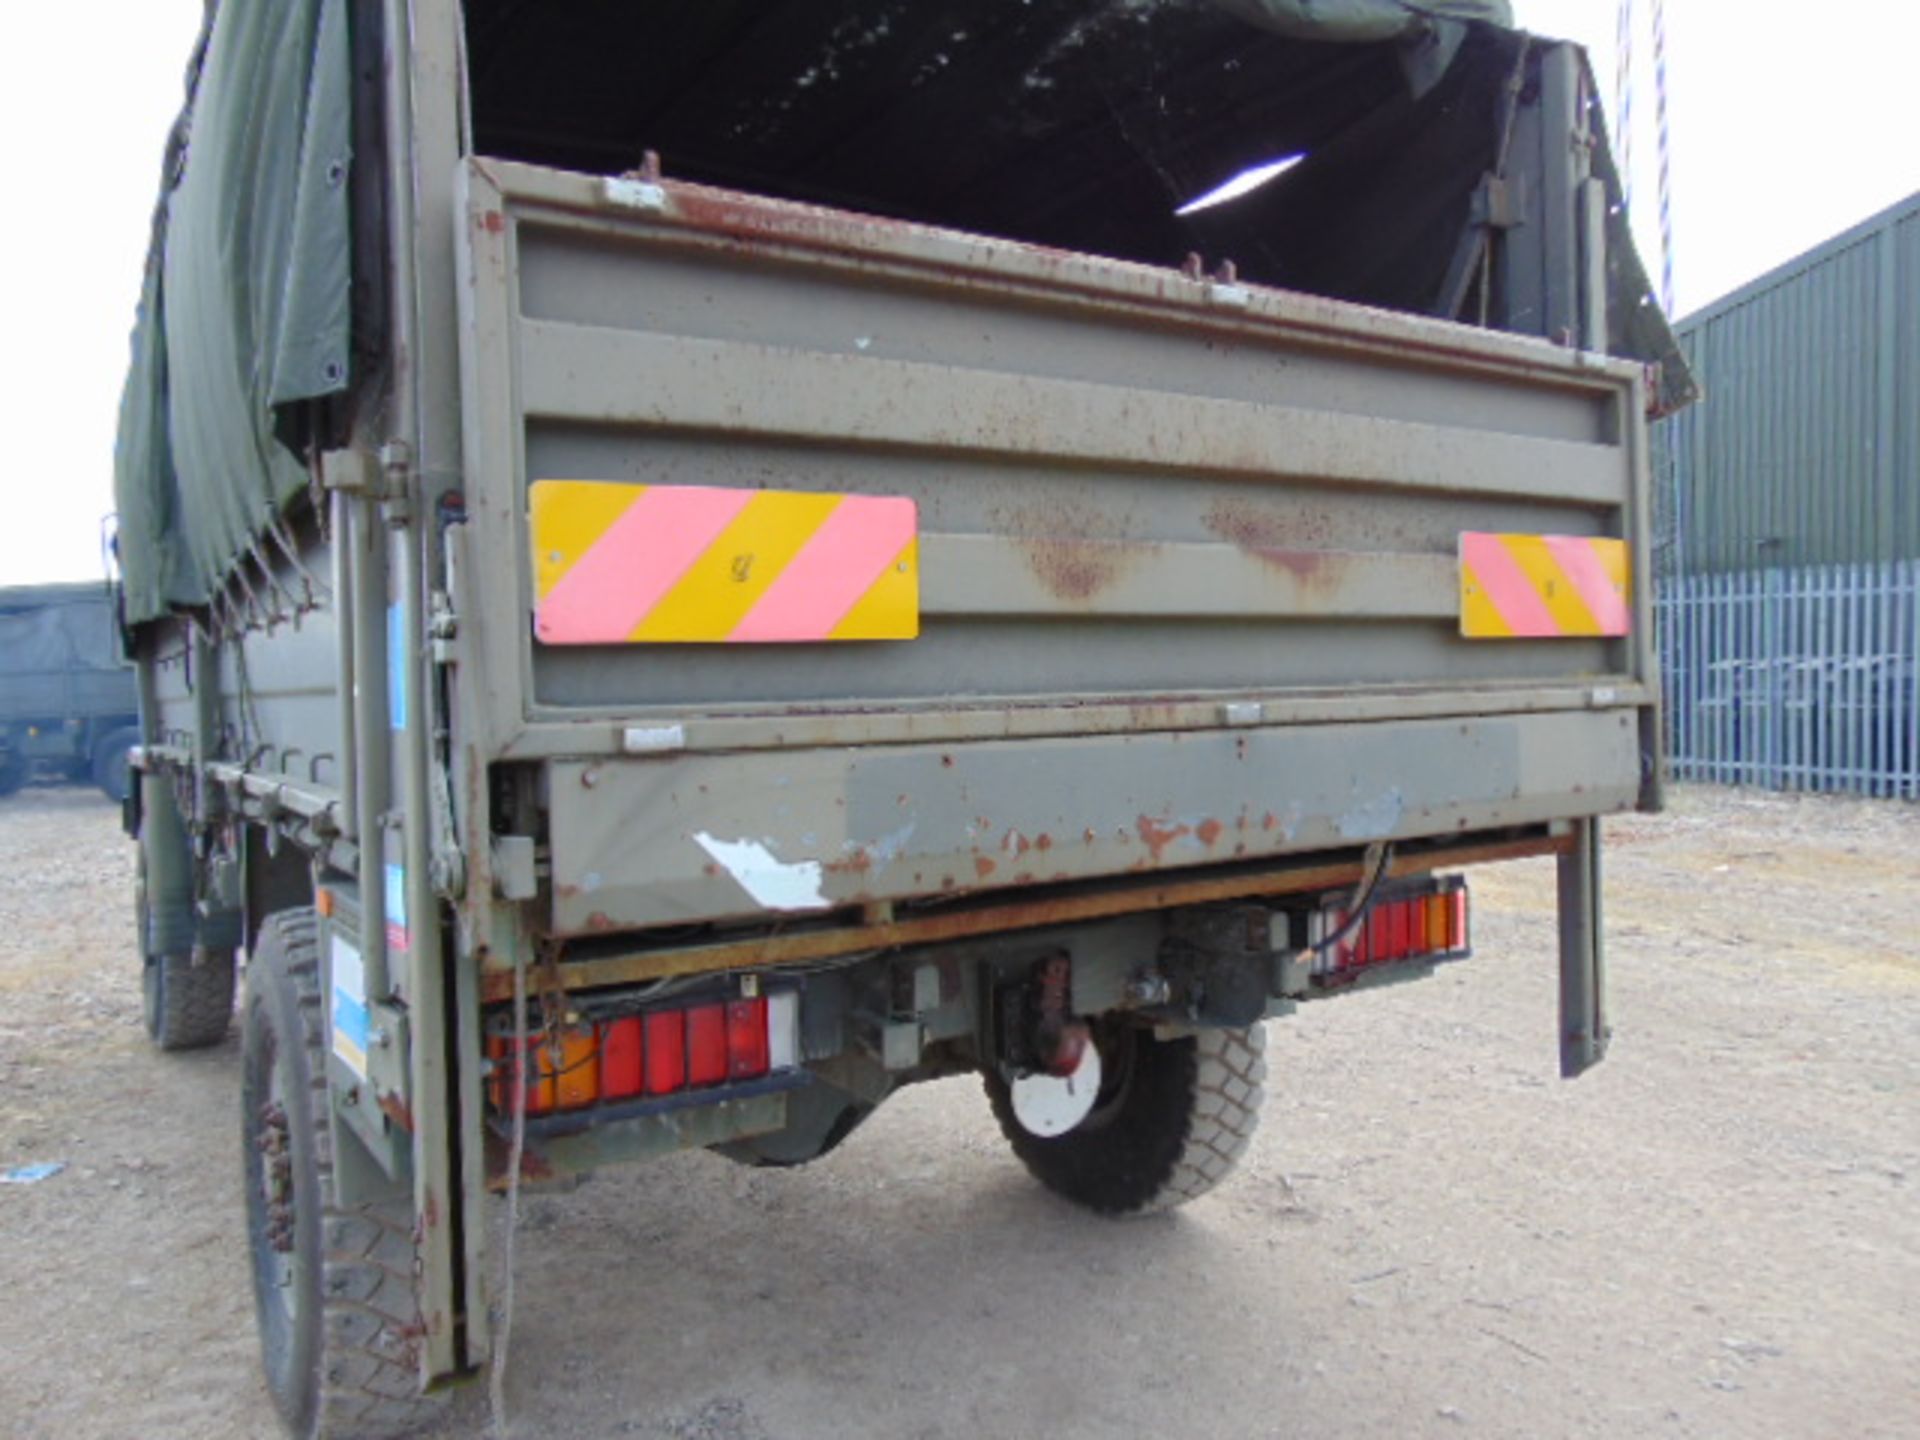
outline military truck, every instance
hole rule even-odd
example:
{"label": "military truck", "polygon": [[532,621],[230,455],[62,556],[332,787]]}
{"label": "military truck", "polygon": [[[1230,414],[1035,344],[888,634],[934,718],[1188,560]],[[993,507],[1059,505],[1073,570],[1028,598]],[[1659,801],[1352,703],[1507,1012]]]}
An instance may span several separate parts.
{"label": "military truck", "polygon": [[37,775],[95,784],[111,799],[122,802],[129,788],[129,754],[139,739],[134,672],[122,653],[111,588],[103,582],[0,587],[0,799],[13,794]]}
{"label": "military truck", "polygon": [[269,1388],[297,1436],[395,1435],[428,1417],[446,1382],[501,1362],[489,1196],[696,1146],[748,1165],[798,1165],[836,1148],[903,1086],[975,1074],[1024,1167],[1089,1210],[1126,1215],[1178,1205],[1223,1182],[1254,1133],[1267,1019],[1464,961],[1472,942],[1467,866],[1556,858],[1561,1071],[1577,1076],[1605,1050],[1598,818],[1660,803],[1661,765],[1650,607],[1646,416],[1691,392],[1631,247],[1585,60],[1477,3],[1119,0],[524,5],[496,0],[224,0],[210,11],[171,145],[121,421],[118,480],[124,600],[140,677],[139,912],[149,1027],[163,1050],[222,1037],[242,955],[246,1228]]}

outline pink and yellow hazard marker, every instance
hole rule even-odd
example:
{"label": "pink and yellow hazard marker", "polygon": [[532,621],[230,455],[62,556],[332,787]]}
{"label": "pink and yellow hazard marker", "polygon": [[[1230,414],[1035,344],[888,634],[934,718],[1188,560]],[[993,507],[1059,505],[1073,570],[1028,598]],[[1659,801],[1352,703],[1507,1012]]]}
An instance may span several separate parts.
{"label": "pink and yellow hazard marker", "polygon": [[1618,539],[1467,532],[1459,540],[1460,634],[1470,639],[1623,636],[1630,632],[1629,565],[1626,543]]}
{"label": "pink and yellow hazard marker", "polygon": [[906,498],[546,479],[530,486],[535,635],[546,645],[638,643],[763,643],[913,639],[920,630],[916,503]]}

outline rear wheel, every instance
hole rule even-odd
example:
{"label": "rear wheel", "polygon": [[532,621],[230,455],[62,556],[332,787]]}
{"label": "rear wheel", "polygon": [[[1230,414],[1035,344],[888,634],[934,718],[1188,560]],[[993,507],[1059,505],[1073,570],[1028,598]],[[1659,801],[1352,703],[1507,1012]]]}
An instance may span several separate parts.
{"label": "rear wheel", "polygon": [[1029,1132],[1015,1115],[1010,1084],[994,1069],[983,1076],[990,1101],[1014,1153],[1038,1180],[1066,1198],[1105,1214],[1146,1214],[1171,1209],[1210,1191],[1230,1174],[1253,1136],[1264,1095],[1264,1028],[1258,1024],[1246,1030],[1210,1030],[1166,1040],[1123,1021],[1107,1021],[1093,1027],[1101,1061],[1101,1089],[1092,1111],[1073,1129],[1048,1138]]}
{"label": "rear wheel", "polygon": [[144,854],[142,850],[136,887],[136,916],[143,963],[143,1010],[148,1037],[159,1050],[170,1051],[202,1048],[219,1043],[228,1033],[235,992],[235,955],[231,952],[184,952],[156,955],[148,944],[149,916]]}
{"label": "rear wheel", "polygon": [[236,982],[233,954],[183,954],[145,956],[143,998],[148,1034],[158,1049],[168,1051],[202,1048],[220,1043],[228,1033]]}
{"label": "rear wheel", "polygon": [[343,1209],[332,1204],[334,1145],[358,1143],[333,1131],[325,1075],[324,1022],[316,923],[311,911],[299,909],[267,920],[248,968],[244,1013],[243,1130],[249,1244],[264,1368],[270,1392],[289,1431],[300,1440],[383,1440],[408,1434],[439,1418],[441,1405],[418,1391],[419,1315],[411,1209],[403,1200]]}

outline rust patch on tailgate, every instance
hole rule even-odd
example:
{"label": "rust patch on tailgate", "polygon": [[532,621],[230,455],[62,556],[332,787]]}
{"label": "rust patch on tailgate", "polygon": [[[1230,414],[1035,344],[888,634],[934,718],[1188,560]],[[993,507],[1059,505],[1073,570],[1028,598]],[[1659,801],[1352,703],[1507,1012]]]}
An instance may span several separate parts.
{"label": "rust patch on tailgate", "polygon": [[1164,852],[1170,845],[1192,833],[1192,828],[1184,824],[1171,825],[1148,815],[1143,814],[1138,817],[1137,826],[1138,833],[1151,852],[1155,865],[1163,862]]}
{"label": "rust patch on tailgate", "polygon": [[1117,547],[1055,537],[1047,537],[1022,541],[1023,548],[1035,574],[1051,594],[1062,600],[1075,601],[1089,600],[1112,585],[1121,576],[1127,556]]}
{"label": "rust patch on tailgate", "polygon": [[1124,517],[1113,517],[1093,506],[1065,499],[1039,505],[1022,506],[1004,517],[994,517],[1021,548],[1036,577],[1051,595],[1066,602],[1087,602],[1116,583],[1154,547],[1113,534],[1115,518],[1125,530]]}
{"label": "rust patch on tailgate", "polygon": [[1347,556],[1329,551],[1334,531],[1331,520],[1324,510],[1300,509],[1283,514],[1240,501],[1229,501],[1216,504],[1203,519],[1209,529],[1248,555],[1286,573],[1302,585],[1326,587],[1337,584],[1347,568]]}
{"label": "rust patch on tailgate", "polygon": [[1215,504],[1204,517],[1205,525],[1220,537],[1251,553],[1294,550],[1301,547],[1330,548],[1332,541],[1332,523],[1325,511],[1301,507],[1291,508],[1284,514],[1245,501],[1229,500]]}

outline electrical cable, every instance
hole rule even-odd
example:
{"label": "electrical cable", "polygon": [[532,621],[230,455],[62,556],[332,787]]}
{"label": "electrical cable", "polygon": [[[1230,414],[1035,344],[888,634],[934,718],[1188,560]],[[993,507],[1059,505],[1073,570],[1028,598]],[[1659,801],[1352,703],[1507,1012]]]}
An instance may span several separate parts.
{"label": "electrical cable", "polygon": [[1367,918],[1377,897],[1379,887],[1391,865],[1393,847],[1390,842],[1374,842],[1367,850],[1364,862],[1367,868],[1362,884],[1358,886],[1348,906],[1348,919],[1332,935],[1306,946],[1306,953],[1317,955],[1327,953],[1349,938]]}

